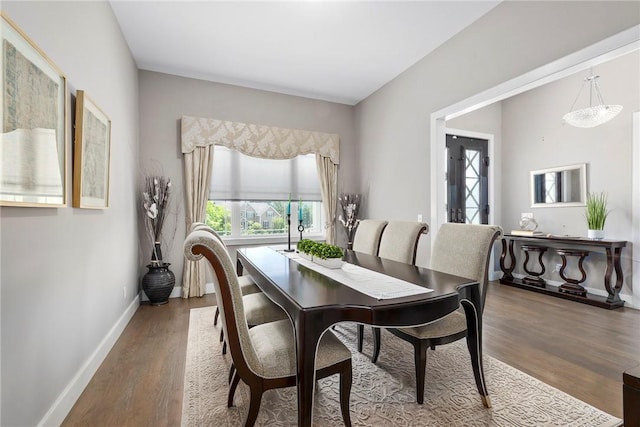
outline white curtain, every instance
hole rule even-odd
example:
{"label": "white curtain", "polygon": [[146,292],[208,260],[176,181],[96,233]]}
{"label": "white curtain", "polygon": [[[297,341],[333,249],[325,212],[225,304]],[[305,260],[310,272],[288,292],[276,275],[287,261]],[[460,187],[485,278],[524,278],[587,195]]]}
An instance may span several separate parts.
{"label": "white curtain", "polygon": [[316,154],[316,160],[318,172],[320,178],[323,203],[326,220],[325,226],[326,232],[326,242],[334,245],[336,241],[335,216],[337,204],[337,165],[333,163],[331,159],[320,154]]}
{"label": "white curtain", "polygon": [[[299,155],[315,153],[318,172],[320,177],[323,203],[325,209],[327,242],[336,243],[335,216],[337,201],[337,166],[339,162],[339,137],[335,134],[308,131],[187,116],[181,118],[181,150],[184,156],[186,207],[186,229],[190,230],[193,222],[204,222],[212,170],[214,145],[222,145],[253,157],[271,159],[290,159]],[[205,269],[201,261],[196,263],[185,260],[182,293],[183,298],[205,295]]]}
{"label": "white curtain", "polygon": [[[209,186],[213,163],[214,145],[208,145],[194,147],[193,151],[184,154],[183,158],[185,174],[186,214],[186,230],[190,230],[193,222],[204,222],[209,192]],[[204,296],[206,290],[205,267],[202,261],[194,262],[185,259],[183,273],[182,294],[183,298]]]}

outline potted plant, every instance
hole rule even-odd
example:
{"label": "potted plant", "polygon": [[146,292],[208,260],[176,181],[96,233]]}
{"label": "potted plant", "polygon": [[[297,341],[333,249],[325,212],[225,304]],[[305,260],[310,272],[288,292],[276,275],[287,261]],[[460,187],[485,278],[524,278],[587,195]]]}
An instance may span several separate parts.
{"label": "potted plant", "polygon": [[299,241],[297,245],[297,249],[301,256],[304,258],[312,261],[313,260],[313,256],[312,252],[313,248],[317,243],[309,239],[303,239]]}
{"label": "potted plant", "polygon": [[326,243],[316,243],[311,250],[313,257],[313,261],[318,264],[330,268],[340,268],[343,263],[342,258],[344,255],[342,249],[334,245]]}
{"label": "potted plant", "polygon": [[175,285],[175,277],[173,272],[169,270],[170,264],[163,259],[161,248],[162,244],[164,223],[169,210],[171,187],[171,179],[152,175],[145,177],[145,184],[142,195],[143,213],[143,220],[151,245],[151,257],[150,264],[146,267],[150,270],[143,276],[142,287],[152,305],[159,305],[167,303],[170,295]]}
{"label": "potted plant", "polygon": [[586,206],[586,214],[585,212],[588,228],[588,237],[592,239],[604,239],[604,225],[609,212],[607,209],[607,195],[604,191],[600,193],[589,193],[587,197]]}

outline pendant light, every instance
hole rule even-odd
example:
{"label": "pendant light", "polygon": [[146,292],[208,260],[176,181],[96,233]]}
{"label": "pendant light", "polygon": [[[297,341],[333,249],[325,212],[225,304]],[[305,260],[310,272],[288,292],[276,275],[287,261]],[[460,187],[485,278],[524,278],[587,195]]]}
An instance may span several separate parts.
{"label": "pendant light", "polygon": [[[567,123],[573,126],[583,128],[592,128],[607,122],[612,119],[622,111],[623,107],[620,105],[605,105],[598,82],[599,75],[593,75],[585,78],[576,99],[571,107],[571,111],[563,116],[563,120]],[[589,107],[577,110],[573,109],[587,81],[590,86],[590,102]],[[594,93],[596,97],[595,101],[599,103],[594,106]]]}

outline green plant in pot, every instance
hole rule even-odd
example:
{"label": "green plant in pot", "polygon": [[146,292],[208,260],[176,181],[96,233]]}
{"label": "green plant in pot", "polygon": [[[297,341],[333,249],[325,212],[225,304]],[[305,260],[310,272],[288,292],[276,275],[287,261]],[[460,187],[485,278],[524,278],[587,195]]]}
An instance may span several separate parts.
{"label": "green plant in pot", "polygon": [[319,243],[314,246],[312,250],[314,257],[322,259],[340,259],[344,256],[342,249],[334,245],[326,243]]}
{"label": "green plant in pot", "polygon": [[316,244],[316,242],[309,239],[303,239],[298,242],[297,246],[297,250],[300,252],[310,255],[312,254],[312,250],[313,248]]}
{"label": "green plant in pot", "polygon": [[586,208],[586,214],[585,212],[588,228],[588,237],[592,239],[604,239],[604,227],[609,212],[607,209],[607,193],[602,192],[600,193],[590,193],[587,195]]}

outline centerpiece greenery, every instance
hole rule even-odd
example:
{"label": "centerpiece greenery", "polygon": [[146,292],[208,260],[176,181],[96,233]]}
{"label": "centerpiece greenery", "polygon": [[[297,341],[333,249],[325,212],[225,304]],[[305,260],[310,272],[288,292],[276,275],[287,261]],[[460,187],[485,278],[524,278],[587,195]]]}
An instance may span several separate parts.
{"label": "centerpiece greenery", "polygon": [[299,251],[317,258],[323,259],[327,259],[342,258],[344,254],[341,248],[337,246],[331,244],[320,242],[313,241],[309,239],[304,239],[297,243],[297,249]]}

